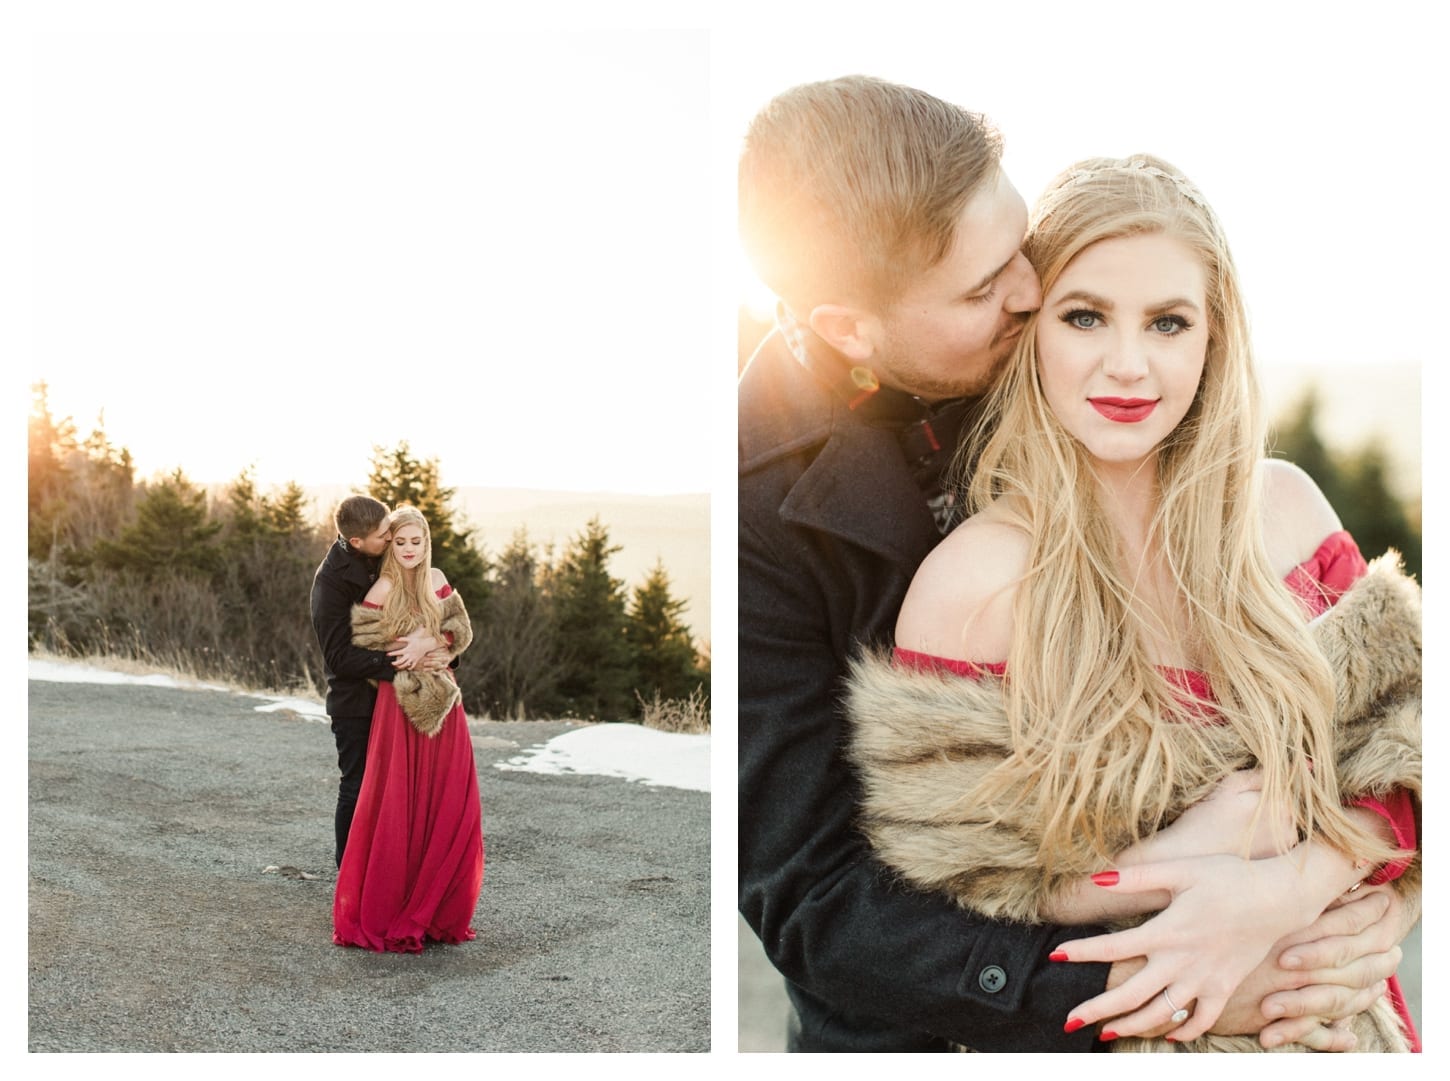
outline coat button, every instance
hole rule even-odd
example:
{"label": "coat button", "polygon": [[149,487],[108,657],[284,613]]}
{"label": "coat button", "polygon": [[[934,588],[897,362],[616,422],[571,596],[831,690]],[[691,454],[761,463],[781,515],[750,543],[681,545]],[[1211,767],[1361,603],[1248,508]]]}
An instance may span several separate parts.
{"label": "coat button", "polygon": [[999,992],[1006,986],[1007,978],[1005,971],[1000,966],[992,965],[983,969],[979,975],[979,985],[983,990],[994,994]]}

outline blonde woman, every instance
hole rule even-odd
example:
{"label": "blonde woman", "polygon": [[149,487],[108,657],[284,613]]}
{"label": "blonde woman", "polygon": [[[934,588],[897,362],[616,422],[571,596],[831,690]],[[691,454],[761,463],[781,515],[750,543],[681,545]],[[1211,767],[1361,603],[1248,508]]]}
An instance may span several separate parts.
{"label": "blonde woman", "polygon": [[[865,658],[852,676],[853,759],[864,780],[863,824],[881,858],[915,885],[943,891],[987,916],[1039,923],[1112,923],[1115,933],[1061,942],[1054,961],[1123,963],[1128,977],[1063,1018],[1067,1032],[1094,1023],[1113,1050],[1261,1050],[1254,1039],[1210,1034],[1230,994],[1249,972],[1348,892],[1388,879],[1418,905],[1415,824],[1419,785],[1419,593],[1390,556],[1368,568],[1316,486],[1291,464],[1267,461],[1243,303],[1222,228],[1196,187],[1163,160],[1085,160],[1056,179],[1034,211],[1024,252],[1040,273],[1044,300],[991,396],[968,495],[972,515],[923,562],[900,611],[894,659]],[[1357,1050],[1409,1050],[1417,1040],[1393,988],[1381,1004],[1349,1021]]]}
{"label": "blonde woman", "polygon": [[[427,941],[462,943],[476,937],[471,923],[482,882],[484,863],[480,800],[473,750],[459,692],[450,670],[428,671],[414,664],[378,686],[363,782],[338,875],[334,904],[334,942],[378,951],[420,952]],[[458,655],[473,636],[462,600],[431,561],[431,539],[427,521],[417,509],[403,505],[387,520],[391,537],[378,578],[352,614],[354,644],[374,650],[415,629],[422,629]]]}

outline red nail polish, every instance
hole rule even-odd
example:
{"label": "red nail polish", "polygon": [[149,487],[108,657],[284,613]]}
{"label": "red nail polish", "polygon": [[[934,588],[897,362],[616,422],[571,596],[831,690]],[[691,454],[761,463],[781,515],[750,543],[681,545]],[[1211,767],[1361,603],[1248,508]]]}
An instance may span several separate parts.
{"label": "red nail polish", "polygon": [[1116,1033],[1110,1030],[1105,1030],[1100,1034],[1099,1039],[1102,1042],[1110,1042],[1117,1039],[1118,1037]]}
{"label": "red nail polish", "polygon": [[1173,1043],[1179,1042],[1173,1037],[1171,1036],[1165,1036],[1164,1038],[1166,1042]]}
{"label": "red nail polish", "polygon": [[1106,887],[1116,885],[1119,881],[1119,872],[1115,871],[1106,871],[1093,874],[1090,880],[1096,885]]}
{"label": "red nail polish", "polygon": [[1055,962],[1069,961],[1068,955],[1064,952],[1059,950],[1052,952],[1049,956],[1049,960]]}
{"label": "red nail polish", "polygon": [[1085,1025],[1085,1021],[1079,1018],[1070,1018],[1064,1026],[1064,1033],[1072,1033],[1077,1031]]}

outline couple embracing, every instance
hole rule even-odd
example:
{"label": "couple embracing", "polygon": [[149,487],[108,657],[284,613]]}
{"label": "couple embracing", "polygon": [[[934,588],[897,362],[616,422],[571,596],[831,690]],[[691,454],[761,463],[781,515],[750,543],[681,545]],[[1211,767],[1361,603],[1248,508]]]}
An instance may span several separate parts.
{"label": "couple embracing", "polygon": [[777,323],[740,380],[740,908],[788,984],[791,1050],[1166,1051],[1415,1051],[1419,1044],[1393,974],[1418,909],[1420,595],[1391,553],[1368,564],[1311,479],[1289,463],[1268,460],[1243,298],[1222,226],[1202,192],[1169,163],[1148,155],[1083,160],[1057,176],[1030,212],[999,166],[1000,139],[984,118],[907,87],[858,76],[795,88],[777,98],[753,121],[740,162],[741,235],[760,276],[779,298]]}
{"label": "couple embracing", "polygon": [[391,511],[378,500],[357,494],[341,501],[334,516],[338,537],[316,572],[311,597],[311,617],[322,651],[328,688],[327,708],[336,742],[341,775],[335,816],[337,877],[333,912],[334,942],[382,952],[421,952],[428,941],[459,944],[476,937],[471,925],[483,878],[484,858],[479,791],[472,743],[452,667],[473,637],[464,602],[433,562],[427,519],[411,505]]}

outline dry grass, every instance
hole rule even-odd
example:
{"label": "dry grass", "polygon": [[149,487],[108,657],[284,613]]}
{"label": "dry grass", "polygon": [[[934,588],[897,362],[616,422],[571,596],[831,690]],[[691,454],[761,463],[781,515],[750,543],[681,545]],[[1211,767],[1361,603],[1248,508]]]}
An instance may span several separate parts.
{"label": "dry grass", "polygon": [[696,688],[688,698],[662,700],[656,690],[651,700],[646,700],[636,692],[636,697],[640,703],[642,718],[641,722],[644,727],[667,732],[697,734],[709,732],[711,727],[710,709],[707,695],[702,686]]}
{"label": "dry grass", "polygon": [[[104,654],[60,651],[38,646],[30,650],[29,656],[35,660],[80,664],[107,671],[136,676],[161,675],[175,679],[179,683],[202,683],[222,686],[231,691],[244,694],[293,697],[322,702],[322,698],[309,687],[280,688],[253,686],[238,678],[214,671],[203,671],[186,657],[166,658],[140,653],[136,655]],[[656,692],[649,701],[635,692],[641,707],[641,723],[644,727],[666,732],[692,734],[708,733],[711,729],[710,707],[704,688],[699,686],[688,698],[664,700]],[[486,713],[470,719],[492,720]],[[569,719],[575,723],[583,723],[574,718]]]}
{"label": "dry grass", "polygon": [[175,680],[180,684],[204,684],[223,687],[232,692],[243,694],[300,698],[320,702],[324,700],[309,687],[276,688],[256,686],[220,671],[203,671],[186,655],[169,658],[154,656],[141,651],[131,654],[58,651],[37,645],[28,652],[31,659],[58,663],[79,664],[105,671],[134,676],[161,675]]}

